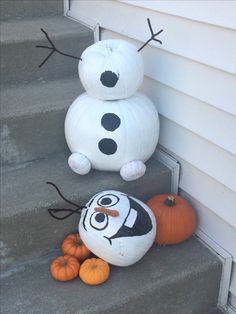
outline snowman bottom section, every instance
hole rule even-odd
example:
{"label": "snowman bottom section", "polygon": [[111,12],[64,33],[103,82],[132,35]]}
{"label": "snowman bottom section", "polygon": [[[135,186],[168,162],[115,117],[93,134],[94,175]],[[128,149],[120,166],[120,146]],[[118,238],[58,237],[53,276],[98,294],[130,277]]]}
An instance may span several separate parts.
{"label": "snowman bottom section", "polygon": [[99,100],[91,97],[85,92],[75,100],[70,107],[67,113],[65,121],[65,135],[67,143],[72,153],[76,153],[81,154],[87,158],[91,164],[92,168],[100,170],[119,171],[123,165],[135,160],[139,160],[144,162],[150,158],[156,147],[159,136],[159,119],[157,111],[154,105],[147,97],[140,93],[137,93],[127,99],[110,101]]}

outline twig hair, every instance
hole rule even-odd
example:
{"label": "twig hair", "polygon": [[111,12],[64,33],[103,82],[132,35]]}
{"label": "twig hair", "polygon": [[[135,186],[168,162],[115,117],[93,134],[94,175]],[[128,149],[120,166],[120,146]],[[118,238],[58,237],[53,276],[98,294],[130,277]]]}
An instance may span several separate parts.
{"label": "twig hair", "polygon": [[[85,206],[81,206],[69,200],[64,196],[56,185],[57,184],[55,184],[51,182],[46,182],[46,184],[53,186],[57,191],[60,197],[66,202],[74,206],[76,206],[76,209],[65,209],[67,208],[61,209],[52,208],[54,209],[48,209],[49,214],[54,218],[58,220],[63,220],[69,217],[75,213],[77,214],[81,214],[82,209],[86,207]],[[57,216],[54,214],[59,212],[69,212],[69,213],[62,217]]]}

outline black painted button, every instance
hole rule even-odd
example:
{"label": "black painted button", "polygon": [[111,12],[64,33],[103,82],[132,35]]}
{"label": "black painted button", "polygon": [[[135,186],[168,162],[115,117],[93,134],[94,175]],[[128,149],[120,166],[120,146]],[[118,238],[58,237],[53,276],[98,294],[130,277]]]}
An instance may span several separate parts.
{"label": "black painted button", "polygon": [[113,113],[107,113],[105,114],[104,114],[101,120],[101,123],[104,128],[108,131],[113,131],[117,129],[120,126],[121,122],[120,118],[115,114]]}
{"label": "black painted button", "polygon": [[98,146],[100,151],[105,154],[107,155],[111,155],[115,153],[117,150],[117,145],[115,141],[111,139],[107,138],[103,138],[103,139],[99,141]]}
{"label": "black painted button", "polygon": [[100,77],[100,80],[103,85],[110,88],[115,86],[119,78],[114,72],[110,71],[106,71],[102,73]]}

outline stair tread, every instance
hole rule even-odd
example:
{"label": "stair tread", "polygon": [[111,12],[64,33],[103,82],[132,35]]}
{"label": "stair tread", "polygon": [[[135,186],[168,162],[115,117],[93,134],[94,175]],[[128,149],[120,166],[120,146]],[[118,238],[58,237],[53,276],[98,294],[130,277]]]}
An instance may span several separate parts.
{"label": "stair tread", "polygon": [[39,112],[45,112],[52,111],[65,108],[68,108],[74,99],[79,96],[83,90],[79,77],[75,78],[67,78],[59,80],[51,81],[46,81],[42,80],[26,84],[7,86],[1,89],[1,95],[1,120],[14,117],[36,114]]}
{"label": "stair tread", "polygon": [[63,14],[63,0],[51,1],[29,0],[13,1],[5,0],[1,0],[0,3],[1,20],[6,19],[20,19],[24,18],[28,16],[46,16],[44,15],[50,16],[54,15]]}
{"label": "stair tread", "polygon": [[23,265],[19,265],[6,273],[2,273],[2,284],[1,305],[3,313],[51,313],[75,313],[104,313],[157,313],[161,314],[172,313],[179,314],[200,313],[209,314],[208,309],[213,309],[217,301],[221,270],[221,261],[201,243],[194,237],[179,245],[162,247],[153,246],[147,254],[137,263],[129,267],[119,267],[111,266],[110,280],[99,286],[87,286],[78,278],[70,282],[60,283],[51,278],[49,270],[51,261],[55,256],[48,256]]}
{"label": "stair tread", "polygon": [[42,28],[47,27],[46,30],[52,39],[56,37],[67,37],[68,35],[80,33],[80,36],[86,36],[92,31],[84,26],[78,23],[71,20],[67,19],[63,16],[48,16],[46,17],[38,17],[19,20],[8,20],[1,22],[1,44],[24,42],[24,41],[28,42],[32,41],[34,42],[40,40],[45,37],[40,30]]}
{"label": "stair tread", "polygon": [[94,42],[92,30],[82,25],[63,16],[54,16],[50,17],[41,17],[32,19],[14,20],[5,21],[1,23],[1,61],[2,86],[13,84],[21,84],[24,82],[28,82],[41,80],[45,81],[54,80],[67,77],[78,77],[78,60],[74,58],[67,58],[55,52],[45,65],[39,68],[38,65],[42,63],[49,54],[50,50],[41,48],[37,49],[36,45],[50,46],[44,34],[41,32],[40,28],[44,28],[48,33],[52,39],[56,47],[63,52],[75,56],[80,57],[83,51]]}
{"label": "stair tread", "polygon": [[[170,170],[153,157],[147,163],[147,170],[145,175],[138,180],[127,182],[121,179],[119,173],[115,172],[104,172],[93,170],[88,174],[84,176],[79,176],[72,171],[67,164],[68,153],[61,153],[47,158],[21,164],[14,166],[5,166],[2,170],[2,188],[1,217],[8,217],[40,208],[48,208],[49,206],[61,204],[61,199],[54,190],[53,188],[46,185],[46,181],[52,181],[59,185],[59,186],[69,199],[82,203],[87,202],[91,196],[99,191],[106,189],[115,189],[130,193],[135,191],[136,195],[130,194],[134,196],[146,198],[150,197],[154,194],[156,190],[166,192],[166,178],[170,176]],[[142,187],[150,187],[149,190]]]}

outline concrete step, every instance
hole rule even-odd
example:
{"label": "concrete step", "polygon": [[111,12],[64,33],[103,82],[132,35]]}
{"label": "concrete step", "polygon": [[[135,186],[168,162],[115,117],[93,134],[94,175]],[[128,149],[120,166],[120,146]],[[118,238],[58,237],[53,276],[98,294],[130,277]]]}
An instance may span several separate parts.
{"label": "concrete step", "polygon": [[68,205],[60,198],[55,190],[50,186],[46,185],[46,181],[51,181],[56,183],[61,189],[67,198],[80,204],[84,204],[89,200],[91,196],[102,190],[111,189],[119,190],[141,199],[145,201],[153,195],[159,193],[169,193],[171,184],[171,173],[168,168],[153,158],[147,162],[147,171],[144,177],[138,180],[130,182],[126,182],[121,179],[119,173],[92,171],[87,176],[80,176],[72,172],[67,163],[67,156],[64,154],[59,154],[48,158],[12,167],[9,166],[2,169],[1,200],[1,220],[2,224],[1,229],[1,247],[0,251],[2,267],[4,269],[9,267],[18,260],[23,260],[31,255],[39,256],[49,252],[53,249],[57,247],[66,234],[76,231],[78,226],[79,216],[75,215],[63,221],[58,221],[50,217],[47,211],[48,207],[63,208]]}
{"label": "concrete step", "polygon": [[63,78],[70,76],[77,76],[78,68],[78,60],[62,56],[56,53],[52,56],[44,66],[38,69],[38,66],[50,52],[49,49],[35,48],[36,45],[49,45],[40,29],[43,28],[47,31],[57,48],[65,52],[79,57],[85,48],[93,43],[93,31],[80,24],[62,16],[52,16],[48,17],[43,17],[19,20],[8,20],[1,23],[1,84],[22,83],[34,80],[45,81]]}
{"label": "concrete step", "polygon": [[119,267],[111,266],[110,276],[107,282],[99,286],[87,286],[78,278],[70,282],[57,282],[51,278],[49,270],[51,261],[59,252],[53,254],[40,259],[32,260],[27,263],[19,265],[7,272],[2,274],[1,308],[3,313],[8,314],[18,313],[23,314],[50,314],[54,313],[61,314],[69,313],[78,314],[104,314],[109,313],[124,314],[208,314],[219,313],[216,308],[221,274],[221,263],[217,257],[195,238],[191,239],[179,245],[162,247],[153,246],[143,259],[129,267]]}
{"label": "concrete step", "polygon": [[53,0],[49,1],[35,0],[1,0],[0,4],[1,20],[12,19],[21,19],[27,17],[44,16],[51,15],[49,16],[63,14],[63,0]]}
{"label": "concrete step", "polygon": [[227,312],[222,309],[217,308],[215,311],[214,309],[212,313],[209,314],[227,314]]}
{"label": "concrete step", "polygon": [[48,155],[61,152],[67,149],[64,133],[64,121],[67,109],[75,98],[84,91],[83,90],[78,77],[46,82],[44,81],[28,84],[22,84],[18,86],[5,87],[2,91],[1,96],[1,116],[0,120],[1,124],[1,157],[2,165],[20,163],[40,158],[44,158]]}

